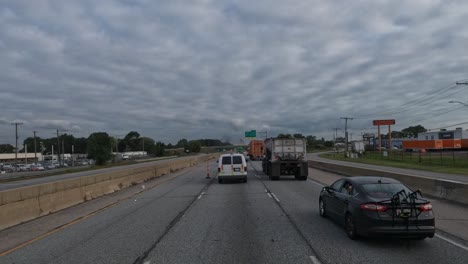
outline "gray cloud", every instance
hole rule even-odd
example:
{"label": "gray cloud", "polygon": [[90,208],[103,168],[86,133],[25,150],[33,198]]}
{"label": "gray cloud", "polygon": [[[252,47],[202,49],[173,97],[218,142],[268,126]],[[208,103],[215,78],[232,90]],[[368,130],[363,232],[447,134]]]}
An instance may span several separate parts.
{"label": "gray cloud", "polygon": [[71,1],[3,1],[0,11],[0,94],[2,105],[0,116],[0,142],[15,140],[9,120],[23,120],[21,137],[29,136],[31,130],[38,130],[45,135],[52,134],[54,129],[69,130],[81,137],[95,131],[106,131],[112,134],[124,134],[133,129],[158,140],[175,142],[178,138],[227,138],[238,143],[246,129],[268,130],[270,135],[284,132],[310,134],[332,138],[334,127],[343,127],[341,116],[358,117],[349,124],[354,134],[372,131],[371,120],[378,118],[396,118],[398,129],[413,125],[412,121],[426,119],[419,123],[429,128],[445,126],[465,121],[466,109],[459,109],[448,114],[430,118],[438,113],[458,107],[447,102],[454,99],[468,101],[466,87],[456,87],[428,104],[421,104],[400,113],[382,114],[386,110],[424,96],[455,81],[467,78],[468,55],[465,50],[468,39],[468,3],[461,1],[444,2],[440,1],[239,1]]}

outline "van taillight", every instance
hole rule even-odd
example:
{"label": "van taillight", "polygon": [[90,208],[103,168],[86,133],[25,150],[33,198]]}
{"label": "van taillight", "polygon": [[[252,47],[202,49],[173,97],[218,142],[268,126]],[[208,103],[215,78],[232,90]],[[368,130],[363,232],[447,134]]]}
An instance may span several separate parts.
{"label": "van taillight", "polygon": [[419,209],[419,210],[423,212],[432,211],[432,205],[430,203],[426,203],[426,204],[420,206]]}
{"label": "van taillight", "polygon": [[385,212],[387,209],[387,207],[383,205],[375,204],[367,203],[369,204],[363,204],[360,206],[361,210],[370,211],[381,212]]}

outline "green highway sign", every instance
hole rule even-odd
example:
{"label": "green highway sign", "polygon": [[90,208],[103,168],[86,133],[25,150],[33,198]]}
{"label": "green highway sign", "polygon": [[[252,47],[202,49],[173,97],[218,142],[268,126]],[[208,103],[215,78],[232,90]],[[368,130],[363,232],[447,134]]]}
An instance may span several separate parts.
{"label": "green highway sign", "polygon": [[245,131],[245,138],[250,139],[255,139],[256,137],[256,130],[252,130],[250,131]]}

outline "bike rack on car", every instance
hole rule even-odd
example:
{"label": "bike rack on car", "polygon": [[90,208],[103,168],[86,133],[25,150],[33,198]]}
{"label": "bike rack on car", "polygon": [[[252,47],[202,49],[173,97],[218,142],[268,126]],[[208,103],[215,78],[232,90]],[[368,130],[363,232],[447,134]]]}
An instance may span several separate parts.
{"label": "bike rack on car", "polygon": [[[407,193],[405,190],[401,190],[393,195],[391,199],[387,200],[381,201],[381,203],[390,202],[392,209],[392,226],[395,226],[395,221],[397,217],[402,218],[405,222],[408,231],[409,225],[409,219],[413,214],[416,218],[415,221],[415,225],[418,226],[418,218],[421,213],[418,209],[416,203],[417,200],[422,200],[426,202],[423,198],[421,191],[417,190],[411,193]],[[403,209],[408,209],[403,207],[407,207],[408,204],[409,205],[409,212]],[[419,194],[420,198],[417,198]]]}

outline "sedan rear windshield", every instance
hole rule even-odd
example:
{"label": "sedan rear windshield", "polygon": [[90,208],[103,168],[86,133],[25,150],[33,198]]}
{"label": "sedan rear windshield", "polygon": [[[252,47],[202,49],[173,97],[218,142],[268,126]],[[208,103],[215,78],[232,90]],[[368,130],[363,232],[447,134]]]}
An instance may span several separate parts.
{"label": "sedan rear windshield", "polygon": [[242,164],[242,157],[240,156],[233,156],[233,164]]}
{"label": "sedan rear windshield", "polygon": [[369,184],[365,184],[361,185],[361,186],[366,193],[370,196],[378,198],[389,198],[396,194],[398,192],[404,189],[407,194],[408,194],[412,192],[411,190],[404,185],[399,183],[371,183]]}

